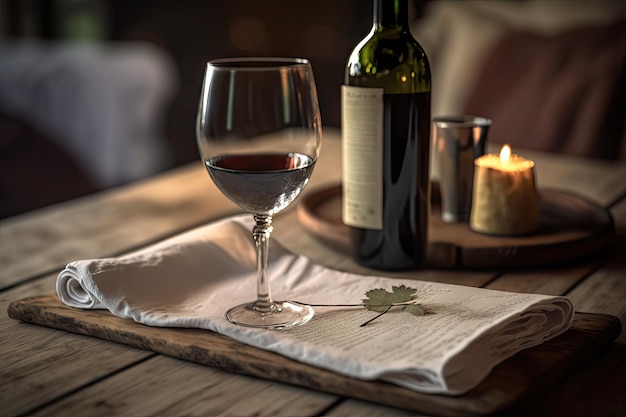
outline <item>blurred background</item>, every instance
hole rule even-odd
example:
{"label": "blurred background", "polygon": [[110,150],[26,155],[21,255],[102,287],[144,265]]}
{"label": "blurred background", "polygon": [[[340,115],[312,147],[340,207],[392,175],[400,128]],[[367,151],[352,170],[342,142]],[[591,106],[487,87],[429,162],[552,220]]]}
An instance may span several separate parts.
{"label": "blurred background", "polygon": [[[312,2],[285,0],[183,0],[0,0],[0,218],[145,178],[172,167],[198,160],[195,142],[195,119],[205,62],[211,58],[234,56],[300,56],[313,61],[324,126],[340,127],[340,90],[346,58],[356,43],[370,31],[372,20],[372,0],[319,0]],[[427,51],[433,72],[433,115],[471,113],[495,119],[490,139],[535,149],[626,161],[624,122],[625,108],[626,2],[619,0],[557,0],[445,1],[409,0],[413,33]]]}

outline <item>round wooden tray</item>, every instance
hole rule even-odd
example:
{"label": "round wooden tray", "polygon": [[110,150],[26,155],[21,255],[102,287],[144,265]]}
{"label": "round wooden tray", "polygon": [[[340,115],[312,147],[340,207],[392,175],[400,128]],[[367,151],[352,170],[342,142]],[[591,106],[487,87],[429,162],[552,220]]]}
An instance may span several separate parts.
{"label": "round wooden tray", "polygon": [[[455,223],[444,223],[441,219],[438,188],[435,183],[432,188],[432,204],[426,264],[433,267],[487,269],[529,267],[571,261],[601,251],[611,244],[615,235],[614,223],[609,211],[577,196],[553,190],[541,190],[541,227],[531,235],[512,237],[498,237],[481,234],[471,231],[467,222]],[[341,186],[337,185],[315,191],[303,199],[297,207],[298,218],[302,225],[317,238],[334,248],[347,254],[351,252],[348,228],[341,222]]]}

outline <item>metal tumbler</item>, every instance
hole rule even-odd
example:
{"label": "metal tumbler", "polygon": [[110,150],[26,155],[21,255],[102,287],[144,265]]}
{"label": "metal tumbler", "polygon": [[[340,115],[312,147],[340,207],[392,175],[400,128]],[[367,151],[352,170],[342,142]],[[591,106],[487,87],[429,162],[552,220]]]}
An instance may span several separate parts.
{"label": "metal tumbler", "polygon": [[491,120],[485,117],[465,116],[451,116],[434,118],[432,122],[432,136],[434,165],[437,171],[441,196],[442,221],[447,222],[455,222],[468,221],[470,213],[474,173],[474,159],[484,154],[489,128],[492,124]]}

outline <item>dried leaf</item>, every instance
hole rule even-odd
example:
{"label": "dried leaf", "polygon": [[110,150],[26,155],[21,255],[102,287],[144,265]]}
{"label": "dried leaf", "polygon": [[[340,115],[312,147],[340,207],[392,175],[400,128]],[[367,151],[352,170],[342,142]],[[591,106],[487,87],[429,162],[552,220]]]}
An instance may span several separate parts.
{"label": "dried leaf", "polygon": [[389,306],[399,303],[409,302],[415,297],[416,289],[402,285],[398,286],[392,286],[392,293],[382,288],[373,289],[368,291],[365,295],[367,298],[361,300],[367,309],[379,312],[382,312],[388,310]]}
{"label": "dried leaf", "polygon": [[404,306],[403,311],[407,312],[414,315],[415,316],[422,316],[426,314],[426,310],[425,309],[422,305],[418,304],[411,304]]}

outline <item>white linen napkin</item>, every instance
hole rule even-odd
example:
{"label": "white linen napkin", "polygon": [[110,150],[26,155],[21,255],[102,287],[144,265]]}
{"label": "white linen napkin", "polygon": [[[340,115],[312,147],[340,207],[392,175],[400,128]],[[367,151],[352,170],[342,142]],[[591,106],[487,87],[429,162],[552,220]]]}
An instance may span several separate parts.
{"label": "white linen napkin", "polygon": [[253,300],[256,296],[255,250],[251,235],[252,216],[244,215],[229,218],[198,228],[138,251],[115,258],[83,260],[70,263],[57,277],[57,294],[66,305],[79,308],[105,308],[116,316],[152,326],[204,328],[229,336],[243,343],[276,352],[296,360],[353,377],[367,380],[382,379],[423,392],[461,394],[476,386],[494,366],[523,349],[539,344],[567,330],[573,318],[573,306],[567,298],[532,294],[520,294],[452,285],[351,274],[334,270],[312,263],[308,258],[290,253],[277,240],[271,242],[269,270],[273,298],[280,300],[295,300],[308,303],[339,304],[360,303],[369,289],[404,285],[417,289],[418,300],[430,313],[424,316],[413,316],[405,312],[392,311],[364,328],[358,325],[378,314],[362,308],[316,308],[316,314],[309,323],[292,329],[276,331],[249,328],[231,324],[223,317],[226,310],[234,305]]}

